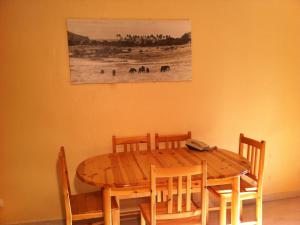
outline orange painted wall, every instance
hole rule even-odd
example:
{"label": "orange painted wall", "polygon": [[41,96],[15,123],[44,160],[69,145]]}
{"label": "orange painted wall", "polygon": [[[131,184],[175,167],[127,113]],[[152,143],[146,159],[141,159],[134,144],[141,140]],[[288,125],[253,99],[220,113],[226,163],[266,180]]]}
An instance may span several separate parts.
{"label": "orange painted wall", "polygon": [[[124,135],[132,135],[158,131],[163,133],[192,131],[194,137],[216,145],[236,151],[240,132],[257,139],[266,139],[267,145],[265,184],[265,194],[300,191],[300,153],[299,149],[300,143],[300,88],[300,0],[185,0],[125,0],[26,0],[0,0],[0,7],[0,118],[1,122],[0,151],[0,196],[4,201],[5,207],[0,209],[0,223],[53,219],[62,217],[56,170],[57,153],[61,144],[66,147],[73,190],[83,191],[89,188],[75,179],[75,170],[80,161],[90,156],[111,151],[111,134]],[[192,19],[193,57],[193,80],[189,82],[70,85],[67,44],[66,27],[66,18],[188,18]]]}

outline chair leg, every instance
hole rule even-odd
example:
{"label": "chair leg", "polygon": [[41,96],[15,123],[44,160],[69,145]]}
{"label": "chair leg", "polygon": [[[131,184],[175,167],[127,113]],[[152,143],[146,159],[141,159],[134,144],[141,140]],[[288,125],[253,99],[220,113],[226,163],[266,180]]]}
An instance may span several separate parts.
{"label": "chair leg", "polygon": [[113,210],[112,213],[112,224],[115,225],[120,225],[120,210],[119,209],[117,210]]}
{"label": "chair leg", "polygon": [[206,217],[206,224],[209,224],[209,209],[208,211],[209,207],[208,205],[208,207]]}
{"label": "chair leg", "polygon": [[227,203],[225,197],[222,197],[221,195],[220,204],[220,225],[226,225],[226,221],[227,205],[226,207]]}
{"label": "chair leg", "polygon": [[262,225],[262,198],[260,194],[257,194],[256,201],[256,213],[257,225]]}
{"label": "chair leg", "polygon": [[141,225],[146,225],[146,223],[144,218],[142,214],[141,215]]}
{"label": "chair leg", "polygon": [[210,224],[208,223],[209,221],[209,191],[207,191],[207,199],[206,214],[206,224]]}
{"label": "chair leg", "polygon": [[72,219],[67,217],[66,218],[66,225],[72,225]]}
{"label": "chair leg", "polygon": [[243,221],[243,200],[240,200],[240,221]]}
{"label": "chair leg", "polygon": [[111,225],[112,223],[112,218],[111,201],[111,189],[109,187],[105,187],[103,190],[102,195],[103,193],[103,211],[104,221],[104,225]]}

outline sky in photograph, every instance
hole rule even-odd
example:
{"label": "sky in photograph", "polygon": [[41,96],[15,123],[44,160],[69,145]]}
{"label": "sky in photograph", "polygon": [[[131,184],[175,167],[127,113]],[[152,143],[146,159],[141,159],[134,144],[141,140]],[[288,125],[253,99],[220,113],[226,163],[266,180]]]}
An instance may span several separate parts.
{"label": "sky in photograph", "polygon": [[121,34],[124,38],[127,34],[136,35],[154,35],[158,34],[169,35],[173,37],[180,37],[187,32],[191,32],[191,21],[189,20],[131,20],[88,20],[70,19],[67,21],[68,31],[81,35],[87,36],[91,39],[102,39],[107,40],[116,39],[116,34]]}

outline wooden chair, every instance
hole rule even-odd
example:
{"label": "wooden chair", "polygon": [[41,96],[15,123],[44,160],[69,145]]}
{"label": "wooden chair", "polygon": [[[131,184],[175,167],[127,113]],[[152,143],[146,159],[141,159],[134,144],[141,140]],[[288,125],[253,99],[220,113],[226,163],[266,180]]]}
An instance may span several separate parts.
{"label": "wooden chair", "polygon": [[117,146],[119,145],[123,145],[123,151],[126,152],[127,152],[129,148],[129,151],[139,151],[140,149],[140,144],[146,144],[146,150],[150,151],[151,150],[150,135],[148,132],[146,136],[127,137],[118,137],[112,136],[112,141],[113,153],[116,153],[117,151]]}
{"label": "wooden chair", "polygon": [[[201,165],[187,167],[167,168],[157,168],[153,165],[151,165],[151,203],[144,203],[140,205],[141,213],[141,225],[172,224],[176,223],[176,225],[200,224],[205,225],[208,208],[207,189],[207,166],[204,160]],[[201,176],[197,179],[201,179],[200,186],[202,198],[201,207],[198,207],[193,201],[191,197],[192,193],[192,177],[196,176]],[[168,191],[168,198],[166,202],[156,202],[157,193],[161,192],[161,188],[166,188]],[[175,192],[177,195],[173,196]],[[164,179],[163,183],[161,179]]]}
{"label": "wooden chair", "polygon": [[[181,148],[181,142],[186,141],[186,140],[191,138],[191,133],[189,130],[187,134],[169,135],[159,135],[157,132],[155,135],[155,149],[168,149],[170,148],[174,149]],[[164,143],[164,148],[160,148],[160,144],[161,144]]]}
{"label": "wooden chair", "polygon": [[[242,134],[240,134],[239,147],[239,154],[244,157],[250,162],[251,168],[249,172],[241,178],[240,191],[240,214],[242,217],[242,201],[250,199],[256,199],[256,219],[255,224],[262,225],[262,183],[264,167],[265,149],[265,141],[258,141],[246,137]],[[225,185],[221,186],[216,186],[208,189],[213,193],[220,198],[220,219],[222,225],[226,224],[226,206],[227,202],[230,202],[230,197],[232,191],[230,187]]]}
{"label": "wooden chair", "polygon": [[[155,149],[177,149],[181,148],[181,143],[191,138],[191,133],[189,130],[187,134],[160,135],[157,133],[155,133]],[[161,192],[163,193],[158,193],[157,192],[159,200],[161,198],[166,199],[166,191]]]}
{"label": "wooden chair", "polygon": [[[146,136],[120,137],[112,136],[112,141],[113,153],[117,153],[119,149],[123,147],[122,151],[125,152],[129,152],[144,150],[151,151],[151,144],[150,135],[148,132]],[[116,197],[117,195],[116,200],[120,208],[121,203],[120,200],[125,199],[134,199],[146,197],[149,197],[149,194],[145,194],[145,193],[141,194],[134,192],[128,191],[130,192],[124,191],[123,190],[122,195],[119,193],[113,193]],[[132,208],[128,209],[124,209],[124,211],[122,211],[122,215],[131,216],[135,216],[139,214],[139,211],[135,208]],[[142,149],[142,147],[146,147],[146,149]],[[147,146],[142,146],[142,145],[146,145]],[[120,148],[117,147],[119,146]]]}
{"label": "wooden chair", "polygon": [[[75,221],[79,221],[89,219],[103,218],[102,193],[99,191],[72,195],[71,193],[68,175],[68,173],[65,154],[64,147],[61,147],[59,155],[60,174],[63,191],[66,217],[66,225],[71,225]],[[113,225],[119,225],[120,212],[115,198],[111,198],[112,217]]]}

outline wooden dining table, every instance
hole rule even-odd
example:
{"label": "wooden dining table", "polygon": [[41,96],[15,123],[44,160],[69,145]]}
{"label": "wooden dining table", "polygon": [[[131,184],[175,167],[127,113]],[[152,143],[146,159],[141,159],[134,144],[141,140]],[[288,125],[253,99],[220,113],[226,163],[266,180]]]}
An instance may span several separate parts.
{"label": "wooden dining table", "polygon": [[103,188],[104,225],[111,225],[111,196],[124,196],[132,195],[141,196],[150,195],[150,165],[152,164],[158,167],[175,167],[197,165],[203,160],[207,160],[207,168],[208,186],[218,184],[220,179],[246,174],[250,170],[250,165],[247,160],[238,154],[227,150],[216,148],[206,151],[202,151],[190,150],[186,148],[179,149],[125,152],[105,154],[95,156],[82,161],[77,168],[76,173],[80,180],[91,185]]}

